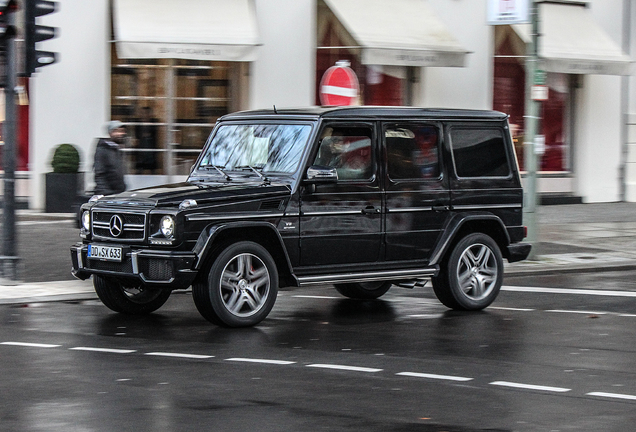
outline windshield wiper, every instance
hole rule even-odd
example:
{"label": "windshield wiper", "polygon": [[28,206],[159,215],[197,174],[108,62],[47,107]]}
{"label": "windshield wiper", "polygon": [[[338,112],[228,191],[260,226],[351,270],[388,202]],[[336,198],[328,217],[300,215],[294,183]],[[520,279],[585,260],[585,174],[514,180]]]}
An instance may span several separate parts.
{"label": "windshield wiper", "polygon": [[213,168],[214,169],[224,177],[226,181],[230,181],[232,180],[230,176],[225,172],[222,170],[226,167],[224,166],[210,165],[205,165],[201,167],[208,170]]}
{"label": "windshield wiper", "polygon": [[270,183],[270,180],[264,174],[259,171],[263,169],[263,167],[259,166],[243,165],[245,166],[239,166],[235,168],[238,169],[250,169],[260,177],[262,181],[266,183]]}

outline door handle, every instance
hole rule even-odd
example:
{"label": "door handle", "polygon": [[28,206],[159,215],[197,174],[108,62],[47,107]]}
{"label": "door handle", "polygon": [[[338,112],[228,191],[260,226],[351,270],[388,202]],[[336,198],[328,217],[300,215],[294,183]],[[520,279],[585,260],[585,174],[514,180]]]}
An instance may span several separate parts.
{"label": "door handle", "polygon": [[433,211],[437,212],[448,211],[450,210],[450,206],[446,205],[433,205],[432,208]]}
{"label": "door handle", "polygon": [[372,206],[367,206],[366,208],[362,209],[362,214],[368,215],[369,214],[376,214],[380,213],[380,209],[376,208]]}

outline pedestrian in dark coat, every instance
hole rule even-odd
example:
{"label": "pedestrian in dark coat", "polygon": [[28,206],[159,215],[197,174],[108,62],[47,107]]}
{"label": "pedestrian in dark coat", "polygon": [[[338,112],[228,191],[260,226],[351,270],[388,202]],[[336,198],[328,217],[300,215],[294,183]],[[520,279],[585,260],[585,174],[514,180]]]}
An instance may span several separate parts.
{"label": "pedestrian in dark coat", "polygon": [[112,121],[107,124],[107,130],[110,138],[100,138],[97,144],[94,159],[94,179],[96,184],[94,192],[95,195],[107,195],[119,193],[126,190],[126,185],[124,181],[124,167],[122,153],[119,148],[125,142],[126,136],[126,131],[122,122],[118,121]]}

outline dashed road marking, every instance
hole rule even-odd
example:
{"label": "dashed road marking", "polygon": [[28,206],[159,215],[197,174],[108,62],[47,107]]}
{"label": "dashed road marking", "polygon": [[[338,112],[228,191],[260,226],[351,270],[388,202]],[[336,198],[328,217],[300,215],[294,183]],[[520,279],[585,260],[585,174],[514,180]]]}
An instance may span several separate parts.
{"label": "dashed road marking", "polygon": [[71,347],[73,348],[69,348],[69,350],[81,351],[100,352],[110,353],[123,354],[133,353],[137,350],[121,349],[102,348],[94,347]]}
{"label": "dashed road marking", "polygon": [[636,401],[636,395],[620,394],[613,393],[597,392],[591,392],[586,394],[586,395],[606,398],[610,398],[626,400],[631,400]]}
{"label": "dashed road marking", "polygon": [[442,375],[425,373],[407,372],[400,372],[395,375],[402,376],[433,379],[455,381],[464,382],[473,380],[473,378],[456,376]]}
{"label": "dashed road marking", "polygon": [[539,391],[560,392],[568,392],[572,390],[567,388],[546,386],[529,384],[511,382],[503,381],[495,381],[490,383],[490,385],[522,389],[535,390]]}
{"label": "dashed road marking", "polygon": [[269,359],[243,358],[229,358],[225,361],[243,362],[254,363],[269,364],[282,365],[289,365],[297,363],[294,361],[275,360]]}
{"label": "dashed road marking", "polygon": [[520,292],[542,293],[561,294],[586,295],[597,296],[624,297],[636,297],[636,291],[599,290],[581,289],[558,288],[536,287],[502,286],[501,291]]}
{"label": "dashed road marking", "polygon": [[299,298],[318,299],[342,299],[343,297],[330,296],[310,295],[294,295],[291,297]]}
{"label": "dashed road marking", "polygon": [[59,347],[62,345],[46,344],[38,343],[16,342],[6,341],[8,342],[4,342],[0,343],[0,345],[19,346],[27,347],[44,348],[54,348]]}
{"label": "dashed road marking", "polygon": [[306,367],[319,368],[339,370],[354,371],[358,372],[375,373],[380,372],[384,369],[371,368],[365,367],[351,366],[332,364],[310,364]]}
{"label": "dashed road marking", "polygon": [[525,308],[520,308],[506,307],[502,307],[490,306],[489,309],[504,310],[512,311],[529,312],[535,311],[537,309]]}
{"label": "dashed road marking", "polygon": [[578,314],[599,315],[604,315],[608,314],[607,312],[591,311],[570,310],[564,310],[554,309],[552,310],[546,310],[546,312],[555,313],[567,313]]}
{"label": "dashed road marking", "polygon": [[154,356],[169,357],[178,358],[199,359],[205,359],[214,358],[214,355],[202,355],[196,354],[180,353],[158,352],[150,352],[144,354],[150,356]]}

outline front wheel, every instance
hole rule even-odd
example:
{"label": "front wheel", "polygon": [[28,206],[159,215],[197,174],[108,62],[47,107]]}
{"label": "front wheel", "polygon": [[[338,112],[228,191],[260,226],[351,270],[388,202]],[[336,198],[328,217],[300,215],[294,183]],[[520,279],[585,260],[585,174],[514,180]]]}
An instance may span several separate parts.
{"label": "front wheel", "polygon": [[230,245],[219,254],[209,268],[208,278],[203,278],[193,284],[193,297],[196,307],[204,318],[215,324],[228,327],[244,327],[256,325],[264,319],[270,312],[275,302],[278,290],[278,274],[275,262],[267,250],[257,243],[245,241]]}
{"label": "front wheel", "polygon": [[334,285],[337,291],[344,296],[354,299],[377,299],[383,295],[391,288],[392,284],[391,282],[383,282],[378,282],[351,283],[341,284],[336,284]]}
{"label": "front wheel", "polygon": [[133,315],[142,315],[151,313],[155,311],[165,304],[171,294],[171,290],[151,289],[147,288],[142,285],[136,286],[125,286],[116,279],[95,275],[93,275],[93,284],[96,292],[102,303],[110,309],[116,312]]}
{"label": "front wheel", "polygon": [[449,308],[460,310],[480,310],[490,305],[498,295],[503,281],[503,260],[501,252],[495,241],[490,237],[482,233],[473,233],[461,239],[444,261],[437,277],[432,278],[434,291],[439,300]]}

